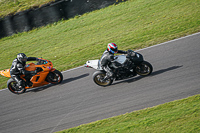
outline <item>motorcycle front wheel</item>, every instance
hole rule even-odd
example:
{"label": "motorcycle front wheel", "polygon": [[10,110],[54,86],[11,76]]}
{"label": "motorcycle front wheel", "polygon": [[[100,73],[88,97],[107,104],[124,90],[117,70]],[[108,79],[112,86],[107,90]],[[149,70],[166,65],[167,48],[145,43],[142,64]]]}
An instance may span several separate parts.
{"label": "motorcycle front wheel", "polygon": [[24,87],[20,88],[19,87],[16,81],[11,78],[11,80],[10,78],[7,82],[7,86],[10,91],[15,94],[21,94],[25,92],[26,90]]}
{"label": "motorcycle front wheel", "polygon": [[55,70],[51,72],[47,75],[47,81],[52,84],[58,84],[62,82],[63,80],[63,76],[61,72],[57,70]]}
{"label": "motorcycle front wheel", "polygon": [[112,84],[113,80],[109,78],[105,80],[104,80],[106,76],[106,73],[102,71],[96,71],[93,75],[93,80],[97,85],[105,87],[106,86],[108,86]]}
{"label": "motorcycle front wheel", "polygon": [[143,61],[140,65],[137,66],[135,70],[137,74],[143,76],[147,76],[151,74],[153,70],[153,69],[152,65],[148,62],[147,61]]}

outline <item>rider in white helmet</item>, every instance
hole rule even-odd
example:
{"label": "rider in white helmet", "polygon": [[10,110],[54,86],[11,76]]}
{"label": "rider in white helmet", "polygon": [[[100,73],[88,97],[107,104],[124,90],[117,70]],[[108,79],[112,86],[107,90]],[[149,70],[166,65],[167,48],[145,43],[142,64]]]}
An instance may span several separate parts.
{"label": "rider in white helmet", "polygon": [[[25,69],[26,61],[38,61],[39,59],[35,57],[28,57],[23,53],[19,53],[17,56],[17,58],[13,60],[12,65],[10,69],[10,74],[13,79],[18,83],[20,89],[21,87],[22,89],[23,81],[20,77],[20,75],[33,75],[37,73],[37,70],[33,71],[26,71]],[[26,81],[29,82],[31,81]]]}

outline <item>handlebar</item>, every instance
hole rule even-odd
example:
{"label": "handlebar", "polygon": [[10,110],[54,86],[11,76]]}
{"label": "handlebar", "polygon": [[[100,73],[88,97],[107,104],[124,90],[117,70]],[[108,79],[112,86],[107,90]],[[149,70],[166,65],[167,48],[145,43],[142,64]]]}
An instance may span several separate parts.
{"label": "handlebar", "polygon": [[48,63],[48,61],[39,59],[38,63],[37,64],[37,65],[46,64]]}

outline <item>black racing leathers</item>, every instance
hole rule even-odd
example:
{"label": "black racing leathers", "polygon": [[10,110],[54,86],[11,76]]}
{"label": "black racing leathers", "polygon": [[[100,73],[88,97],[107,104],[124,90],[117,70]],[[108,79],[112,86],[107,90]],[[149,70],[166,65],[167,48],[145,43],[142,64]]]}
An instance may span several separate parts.
{"label": "black racing leathers", "polygon": [[[103,70],[106,71],[107,75],[107,79],[108,77],[112,77],[113,76],[113,72],[111,68],[109,66],[112,60],[113,62],[114,58],[114,54],[110,52],[107,50],[105,50],[100,60],[100,64]],[[118,50],[118,52],[116,53],[127,54],[127,52],[126,51]]]}
{"label": "black racing leathers", "polygon": [[[19,86],[22,86],[23,81],[22,80],[20,77],[20,75],[29,75],[37,73],[34,71],[26,71],[25,68],[26,62],[22,62],[24,63],[20,62],[17,58],[13,60],[12,65],[10,69],[10,74],[13,79],[17,82]],[[29,57],[28,56],[27,61],[36,61],[39,59],[35,57]]]}

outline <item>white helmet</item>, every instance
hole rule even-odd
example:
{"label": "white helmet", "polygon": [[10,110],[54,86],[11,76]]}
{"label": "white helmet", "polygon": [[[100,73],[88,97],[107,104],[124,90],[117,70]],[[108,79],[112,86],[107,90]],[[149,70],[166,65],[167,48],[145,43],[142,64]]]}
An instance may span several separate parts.
{"label": "white helmet", "polygon": [[18,62],[19,61],[22,63],[26,63],[27,59],[27,56],[23,53],[20,53],[18,54],[17,55]]}

